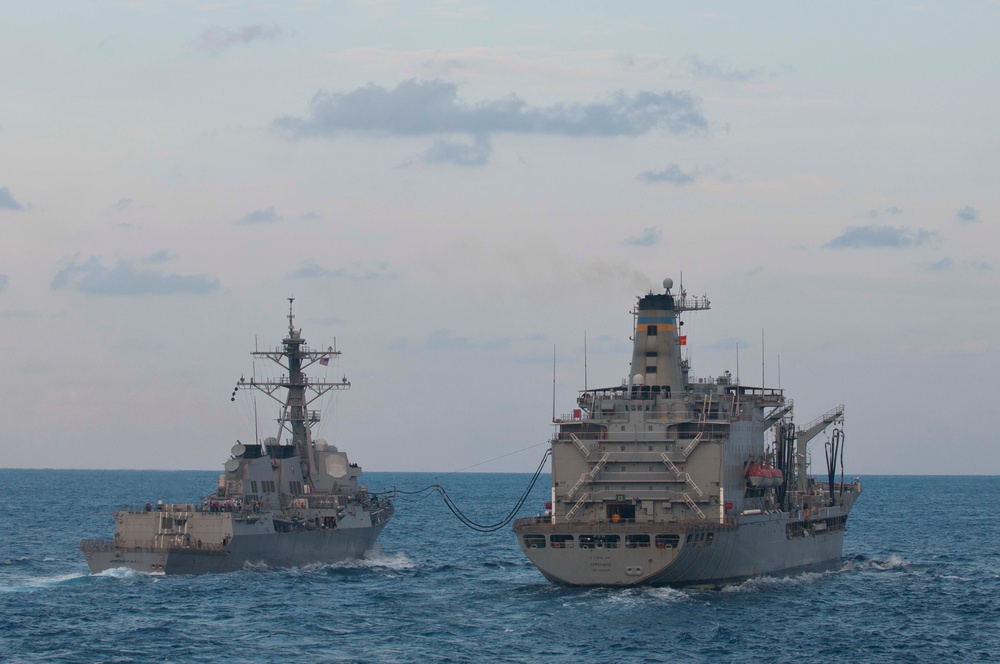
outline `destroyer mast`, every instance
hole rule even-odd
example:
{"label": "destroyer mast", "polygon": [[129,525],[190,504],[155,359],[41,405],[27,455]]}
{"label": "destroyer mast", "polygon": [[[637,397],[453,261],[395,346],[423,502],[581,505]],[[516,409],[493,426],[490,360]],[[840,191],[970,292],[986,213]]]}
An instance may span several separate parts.
{"label": "destroyer mast", "polygon": [[[277,437],[264,440],[268,449],[279,442],[286,430],[291,434],[290,443],[295,447],[295,452],[302,460],[302,475],[304,484],[312,490],[329,491],[333,483],[324,482],[322,476],[316,472],[318,462],[311,428],[321,420],[319,410],[309,410],[309,405],[331,390],[349,390],[352,384],[345,377],[339,382],[318,381],[308,378],[304,370],[317,363],[326,366],[330,360],[339,357],[341,353],[332,347],[322,350],[312,350],[306,345],[300,330],[294,328],[293,297],[289,297],[288,334],[282,341],[282,348],[265,351],[252,351],[252,356],[267,358],[285,369],[287,374],[277,379],[253,380],[248,383],[241,378],[240,389],[257,389],[281,405]],[[275,394],[280,390],[288,390],[284,400]]]}

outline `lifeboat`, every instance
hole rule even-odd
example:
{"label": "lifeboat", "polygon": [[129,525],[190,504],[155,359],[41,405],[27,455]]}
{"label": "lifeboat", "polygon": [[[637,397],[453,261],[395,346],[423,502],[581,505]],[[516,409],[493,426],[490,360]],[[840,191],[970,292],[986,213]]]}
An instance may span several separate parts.
{"label": "lifeboat", "polygon": [[764,488],[770,486],[771,478],[770,472],[766,467],[756,463],[749,465],[746,475],[747,482],[751,488]]}
{"label": "lifeboat", "polygon": [[783,474],[781,470],[777,468],[773,467],[769,467],[770,476],[771,482],[771,486],[776,487],[780,486],[783,482]]}
{"label": "lifeboat", "polygon": [[746,477],[748,483],[751,488],[771,488],[781,486],[783,479],[782,471],[772,466],[763,464],[754,463],[749,466]]}

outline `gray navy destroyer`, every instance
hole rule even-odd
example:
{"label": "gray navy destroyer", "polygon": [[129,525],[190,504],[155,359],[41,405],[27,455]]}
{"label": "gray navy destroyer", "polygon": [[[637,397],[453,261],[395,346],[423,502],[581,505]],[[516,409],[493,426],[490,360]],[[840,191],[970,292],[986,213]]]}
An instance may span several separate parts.
{"label": "gray navy destroyer", "polygon": [[[640,297],[636,308],[630,378],[617,387],[582,390],[573,413],[555,418],[556,431],[552,439],[552,492],[546,515],[515,520],[514,530],[525,554],[548,580],[573,585],[689,585],[716,586],[755,576],[834,566],[842,560],[844,534],[851,507],[861,492],[861,481],[843,482],[843,404],[799,428],[793,422],[793,403],[780,389],[742,385],[728,371],[718,378],[695,378],[681,352],[687,336],[679,334],[681,313],[710,309],[707,297],[688,299],[683,288],[675,297],[672,280],[665,279],[663,292]],[[809,442],[832,426],[825,445],[826,477],[809,477]]]}
{"label": "gray navy destroyer", "polygon": [[328,391],[349,389],[347,378],[335,383],[309,378],[305,370],[316,364],[325,366],[340,353],[333,349],[311,350],[295,326],[290,297],[288,334],[279,348],[251,353],[279,364],[285,373],[277,379],[251,380],[240,379],[236,389],[258,390],[280,404],[276,435],[251,445],[237,442],[213,493],[197,504],[157,504],[119,511],[114,515],[115,529],[113,540],[82,540],[81,547],[92,573],[122,567],[150,573],[187,574],[236,571],[248,565],[288,567],[339,562],[363,557],[395,512],[390,500],[371,494],[358,482],[363,470],[344,453],[312,435],[313,426],[320,421],[320,413],[309,406]]}

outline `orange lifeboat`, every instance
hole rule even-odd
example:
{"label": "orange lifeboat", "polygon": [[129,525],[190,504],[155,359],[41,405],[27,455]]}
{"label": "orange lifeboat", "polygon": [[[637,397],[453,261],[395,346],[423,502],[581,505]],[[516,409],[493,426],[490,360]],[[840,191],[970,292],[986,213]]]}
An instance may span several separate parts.
{"label": "orange lifeboat", "polygon": [[771,482],[771,486],[776,487],[780,486],[783,482],[783,474],[781,470],[777,468],[773,467],[769,467],[770,476]]}
{"label": "orange lifeboat", "polygon": [[751,488],[764,488],[770,486],[771,479],[771,475],[769,471],[766,467],[756,463],[752,463],[749,467],[746,474],[747,482]]}
{"label": "orange lifeboat", "polygon": [[748,483],[751,488],[771,488],[781,486],[783,479],[782,471],[772,466],[765,464],[752,463],[747,470],[746,478]]}

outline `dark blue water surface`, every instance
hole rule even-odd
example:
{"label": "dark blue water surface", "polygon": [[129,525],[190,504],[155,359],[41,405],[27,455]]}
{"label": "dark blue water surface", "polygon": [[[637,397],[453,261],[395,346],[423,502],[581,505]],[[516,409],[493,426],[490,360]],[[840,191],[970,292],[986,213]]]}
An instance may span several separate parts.
{"label": "dark blue water surface", "polygon": [[[82,537],[109,537],[114,529],[110,514],[117,506],[158,500],[192,502],[215,487],[216,472],[0,470],[0,661],[143,662],[502,661],[575,662],[646,661],[697,662],[1000,661],[1000,477],[868,477],[848,525],[844,562],[836,571],[752,580],[717,591],[662,588],[618,589],[575,589],[548,584],[520,553],[510,528],[481,535],[459,524],[434,493],[422,500],[397,500],[397,513],[367,560],[301,569],[252,569],[225,575],[168,578],[119,570],[90,576],[77,544]],[[531,477],[517,474],[459,474],[439,477],[461,508],[480,521],[495,521],[508,511]],[[430,474],[367,473],[364,480],[371,489],[419,489],[436,481]],[[543,475],[522,513],[537,514],[549,490]]]}

